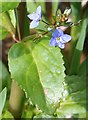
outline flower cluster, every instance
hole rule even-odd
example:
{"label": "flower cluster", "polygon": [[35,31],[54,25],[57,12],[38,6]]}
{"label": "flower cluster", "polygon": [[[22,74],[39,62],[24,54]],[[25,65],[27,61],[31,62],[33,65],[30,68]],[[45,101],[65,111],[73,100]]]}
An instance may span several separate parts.
{"label": "flower cluster", "polygon": [[[50,46],[57,46],[62,49],[66,48],[65,47],[65,43],[69,42],[71,40],[71,36],[63,33],[63,31],[57,27],[56,28],[52,34],[52,37],[50,41]],[[42,15],[41,6],[38,6],[38,7],[35,13],[34,11],[33,13],[28,15],[28,19],[29,17],[32,21],[30,24],[30,28],[34,28],[38,26],[39,24],[40,19],[41,21]],[[51,30],[52,30],[52,29],[51,28]]]}

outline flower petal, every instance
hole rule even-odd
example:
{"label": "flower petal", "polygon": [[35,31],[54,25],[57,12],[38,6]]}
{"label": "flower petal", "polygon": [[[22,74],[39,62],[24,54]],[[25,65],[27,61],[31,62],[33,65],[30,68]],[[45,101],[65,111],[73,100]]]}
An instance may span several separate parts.
{"label": "flower petal", "polygon": [[59,41],[57,46],[62,49],[66,48],[65,47],[65,44],[60,41]]}
{"label": "flower petal", "polygon": [[50,41],[50,46],[56,46],[57,44],[56,39],[52,37]]}
{"label": "flower petal", "polygon": [[37,14],[41,16],[41,6],[38,6],[36,12]]}
{"label": "flower petal", "polygon": [[57,29],[58,31],[58,35],[62,36],[64,34],[62,30],[61,29]]}
{"label": "flower petal", "polygon": [[33,20],[30,24],[30,28],[34,28],[38,26],[39,25],[39,21],[37,21]]}
{"label": "flower petal", "polygon": [[63,35],[63,31],[60,29],[55,29],[52,35],[53,37],[57,38]]}
{"label": "flower petal", "polygon": [[39,16],[35,13],[34,13],[27,15],[29,19],[30,18],[32,20],[34,20]]}
{"label": "flower petal", "polygon": [[66,43],[70,41],[71,40],[71,36],[66,34],[65,34],[61,36],[61,39],[62,43]]}

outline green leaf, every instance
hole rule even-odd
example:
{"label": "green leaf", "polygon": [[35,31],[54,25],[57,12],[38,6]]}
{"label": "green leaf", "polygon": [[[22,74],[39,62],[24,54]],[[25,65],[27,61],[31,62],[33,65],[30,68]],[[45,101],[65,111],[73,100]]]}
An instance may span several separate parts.
{"label": "green leaf", "polygon": [[36,4],[37,8],[39,6],[41,6],[42,10],[42,13],[45,13],[45,0],[40,0],[42,1],[37,1]]}
{"label": "green leaf", "polygon": [[31,13],[35,12],[37,7],[35,2],[32,1],[34,0],[30,0],[30,3],[29,0],[27,0],[27,10],[30,14]]}
{"label": "green leaf", "polygon": [[5,110],[1,117],[3,118],[1,119],[3,119],[7,118],[8,119],[9,117],[9,119],[12,118],[14,119],[11,120],[16,120],[14,118],[10,112],[6,110],[6,112]]}
{"label": "green leaf", "polygon": [[[49,19],[46,18],[46,13],[45,15],[46,12],[45,1],[43,0],[39,2],[40,1],[36,1],[36,2],[32,0],[30,0],[30,3],[29,0],[27,0],[27,11],[30,13],[36,12],[37,7],[40,6],[41,6],[42,10],[42,19],[45,21],[50,22]],[[45,30],[46,29],[45,25],[46,27],[46,24],[44,22],[45,26],[43,25],[42,24],[41,22],[40,24],[40,28],[42,28]],[[38,27],[38,29],[39,29],[39,28]],[[45,29],[44,28],[45,27]]]}
{"label": "green leaf", "polygon": [[21,118],[32,118],[34,114],[34,110],[33,112],[34,108],[35,110],[34,106],[32,106],[26,103],[22,114]]}
{"label": "green leaf", "polygon": [[10,49],[9,54],[9,69],[11,73],[11,77],[18,82],[19,85],[26,91],[29,98],[31,98],[31,99],[33,103],[38,105],[40,109],[44,111],[45,112],[47,112],[47,106],[48,106],[50,110],[54,112],[56,106],[54,105],[58,103],[60,98],[62,97],[63,87],[63,83],[65,75],[64,73],[64,69],[62,57],[61,53],[59,48],[57,48],[49,46],[49,38],[47,37],[45,38],[44,38],[38,43],[31,42],[26,43],[29,48],[29,49],[27,48],[25,44],[19,43],[21,44],[16,44]]}
{"label": "green leaf", "polygon": [[22,88],[23,89],[24,89],[26,93],[28,98],[32,98],[31,99],[33,103],[38,105],[40,109],[41,108],[43,110],[47,111],[47,109],[45,97],[43,89],[41,83],[40,84],[38,73],[37,68],[34,61],[32,56],[29,52],[29,50],[26,46],[26,45],[22,43],[17,43],[19,44],[16,44],[10,49],[9,54],[9,69],[11,73],[11,77],[18,82],[18,83]]}
{"label": "green leaf", "polygon": [[30,110],[25,110],[23,113],[21,118],[32,118],[33,116],[33,112],[29,109]]}
{"label": "green leaf", "polygon": [[72,9],[73,18],[73,22],[78,22],[76,21],[80,20],[80,16],[79,12],[81,9],[81,2],[80,0],[77,4],[77,1],[73,2],[73,0],[70,0],[71,9]]}
{"label": "green leaf", "polygon": [[6,13],[1,13],[0,16],[1,20],[0,18],[0,26],[4,28],[9,32],[10,32],[13,37],[15,36],[15,30],[12,23],[11,22],[9,15]]}
{"label": "green leaf", "polygon": [[[70,54],[71,58],[70,59],[72,60],[74,50],[78,39],[79,39],[81,30],[82,28],[82,24],[81,23],[78,25],[73,25],[71,28],[71,35],[72,39],[70,45],[71,43],[71,47]],[[70,4],[72,11],[72,21],[73,23],[77,23],[81,18],[81,1],[77,2],[76,0],[75,1],[74,3],[73,0],[70,0]]]}
{"label": "green leaf", "polygon": [[5,104],[6,98],[7,89],[5,87],[0,94],[0,116],[2,113],[2,111]]}
{"label": "green leaf", "polygon": [[0,8],[0,13],[5,12],[9,10],[11,10],[15,8],[19,5],[20,2],[14,2],[15,1],[13,0],[13,2],[4,2],[0,2],[1,10]]}
{"label": "green leaf", "polygon": [[[81,14],[80,13],[79,11],[81,11],[81,2],[79,1],[78,3],[77,1],[73,2],[73,0],[70,0],[70,3],[72,11],[72,22],[74,22],[74,23],[79,21],[80,19]],[[72,26],[71,31],[72,40],[75,41],[76,41],[78,37],[80,34],[79,35],[80,31],[80,27],[82,26]]]}
{"label": "green leaf", "polygon": [[58,0],[54,0],[56,1],[52,2],[52,10],[54,17],[56,14],[56,13],[58,6]]}
{"label": "green leaf", "polygon": [[87,17],[83,20],[82,27],[79,39],[78,40],[74,53],[71,65],[70,72],[71,76],[73,74],[77,74],[79,71],[80,59],[83,49],[85,39],[86,35],[87,21]]}
{"label": "green leaf", "polygon": [[39,77],[44,89],[47,101],[51,111],[52,112],[55,110],[53,109],[57,106],[54,104],[57,104],[59,100],[62,96],[63,88],[63,83],[65,75],[64,72],[65,69],[63,65],[64,63],[62,57],[62,55],[59,48],[51,47],[49,44],[49,39],[51,38],[45,37],[35,46],[36,45],[31,45],[34,46],[31,50],[29,45],[29,48],[31,51],[33,57],[35,61],[38,71]]}
{"label": "green leaf", "polygon": [[54,118],[52,119],[54,120],[55,119],[53,115],[48,115],[44,113],[41,113],[39,114],[33,117],[35,118],[33,120],[39,119],[43,120],[44,118],[46,120]]}
{"label": "green leaf", "polygon": [[0,26],[0,40],[4,40],[4,38],[6,38],[8,34],[7,30],[4,28]]}
{"label": "green leaf", "polygon": [[42,10],[42,12],[45,12],[45,1],[43,0],[39,2],[39,1],[34,2],[33,0],[30,0],[30,3],[29,0],[27,0],[27,8],[28,12],[32,13],[35,12],[38,6],[41,6]]}
{"label": "green leaf", "polygon": [[8,72],[6,67],[5,66],[2,62],[1,60],[0,63],[0,92],[2,87],[3,90],[5,87],[8,87],[10,81],[10,77],[9,72]]}
{"label": "green leaf", "polygon": [[11,21],[12,25],[13,23],[14,29],[16,27],[16,23],[15,12],[14,10],[10,10],[8,11]]}
{"label": "green leaf", "polygon": [[48,26],[44,24],[46,23],[43,23],[41,20],[38,27],[36,27],[36,30],[43,31],[43,32],[48,31]]}
{"label": "green leaf", "polygon": [[86,58],[80,66],[79,69],[79,73],[77,74],[81,75],[79,76],[86,75],[88,74],[88,66],[87,68],[88,62],[88,55]]}
{"label": "green leaf", "polygon": [[63,100],[60,104],[60,106],[58,110],[57,111],[58,117],[69,117],[69,115],[72,119],[72,116],[78,118],[85,118],[86,116],[86,77],[82,76],[83,77],[76,76],[72,75],[74,76],[67,76],[65,82],[65,90],[63,94]]}

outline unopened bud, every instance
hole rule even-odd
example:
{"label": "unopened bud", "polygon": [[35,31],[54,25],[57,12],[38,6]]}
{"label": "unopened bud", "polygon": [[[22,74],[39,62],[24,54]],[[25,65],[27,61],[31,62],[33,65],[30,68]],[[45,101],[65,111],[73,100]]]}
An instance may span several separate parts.
{"label": "unopened bud", "polygon": [[48,27],[48,31],[50,31],[54,28]]}
{"label": "unopened bud", "polygon": [[71,7],[70,9],[66,8],[63,14],[67,15],[68,17],[71,13]]}

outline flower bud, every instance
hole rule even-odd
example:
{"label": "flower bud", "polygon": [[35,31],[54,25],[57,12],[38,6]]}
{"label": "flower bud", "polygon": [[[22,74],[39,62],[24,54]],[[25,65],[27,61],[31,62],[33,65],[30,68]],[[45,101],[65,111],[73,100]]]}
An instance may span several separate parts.
{"label": "flower bud", "polygon": [[63,14],[67,15],[68,17],[71,13],[71,8],[66,8]]}

